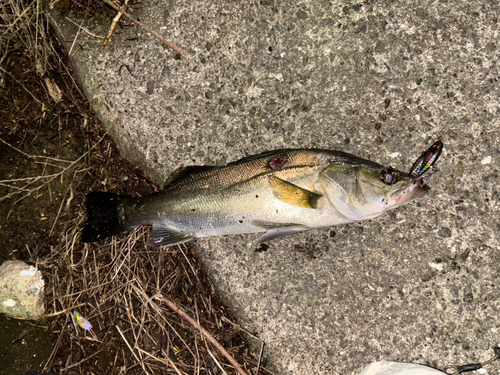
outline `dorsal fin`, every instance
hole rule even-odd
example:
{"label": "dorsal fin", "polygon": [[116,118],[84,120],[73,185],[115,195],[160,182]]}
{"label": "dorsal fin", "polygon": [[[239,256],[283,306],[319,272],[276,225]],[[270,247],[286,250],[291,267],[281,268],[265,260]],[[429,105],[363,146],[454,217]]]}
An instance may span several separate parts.
{"label": "dorsal fin", "polygon": [[182,167],[176,170],[169,176],[164,185],[164,189],[171,184],[178,183],[193,175],[211,170],[220,167],[214,166],[185,166],[187,167]]}
{"label": "dorsal fin", "polygon": [[317,208],[318,200],[323,196],[302,188],[296,185],[283,180],[274,176],[270,176],[269,180],[271,187],[276,198],[288,204],[294,205],[300,207],[313,209]]}
{"label": "dorsal fin", "polygon": [[248,156],[236,161],[230,163],[227,165],[236,165],[245,163],[259,159],[260,159],[272,156],[277,155],[277,156],[286,154],[288,152],[292,150],[290,149],[282,149],[280,150],[268,151],[255,155]]}

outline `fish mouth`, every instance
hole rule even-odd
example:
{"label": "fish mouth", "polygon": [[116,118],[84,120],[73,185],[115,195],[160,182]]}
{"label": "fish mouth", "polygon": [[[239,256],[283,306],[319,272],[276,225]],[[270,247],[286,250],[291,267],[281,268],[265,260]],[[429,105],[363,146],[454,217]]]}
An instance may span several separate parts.
{"label": "fish mouth", "polygon": [[397,195],[395,199],[397,206],[403,205],[408,203],[425,195],[431,188],[420,178],[413,180],[406,188],[403,192]]}

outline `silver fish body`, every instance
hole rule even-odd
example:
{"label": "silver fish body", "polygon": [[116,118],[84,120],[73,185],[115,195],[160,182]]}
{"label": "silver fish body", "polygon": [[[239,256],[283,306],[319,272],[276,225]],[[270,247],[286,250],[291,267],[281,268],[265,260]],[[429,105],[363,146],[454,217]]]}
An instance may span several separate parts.
{"label": "silver fish body", "polygon": [[373,218],[422,196],[430,189],[420,180],[412,177],[407,173],[384,167],[380,164],[338,151],[299,150],[280,150],[249,157],[222,167],[187,167],[174,173],[162,192],[141,198],[129,198],[107,193],[89,193],[87,200],[88,222],[82,232],[82,241],[90,242],[143,225],[152,225],[153,229],[149,245],[163,247],[183,243],[198,238],[221,235],[264,232],[259,240],[263,241],[315,228],[323,228]]}

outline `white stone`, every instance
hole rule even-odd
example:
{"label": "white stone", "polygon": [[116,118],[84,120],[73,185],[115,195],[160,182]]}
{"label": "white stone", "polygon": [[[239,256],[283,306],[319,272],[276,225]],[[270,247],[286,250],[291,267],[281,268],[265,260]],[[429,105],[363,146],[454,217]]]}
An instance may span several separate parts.
{"label": "white stone", "polygon": [[439,271],[442,271],[443,270],[443,266],[442,264],[434,263],[429,263],[429,265],[430,267],[435,269]]}
{"label": "white stone", "polygon": [[491,156],[488,156],[484,158],[481,162],[481,164],[485,165],[490,164],[491,164],[492,158]]}
{"label": "white stone", "polygon": [[36,319],[44,314],[43,298],[44,282],[41,272],[34,267],[27,264],[21,261],[13,260],[15,261],[7,261],[0,265],[0,313],[16,318],[31,319]]}

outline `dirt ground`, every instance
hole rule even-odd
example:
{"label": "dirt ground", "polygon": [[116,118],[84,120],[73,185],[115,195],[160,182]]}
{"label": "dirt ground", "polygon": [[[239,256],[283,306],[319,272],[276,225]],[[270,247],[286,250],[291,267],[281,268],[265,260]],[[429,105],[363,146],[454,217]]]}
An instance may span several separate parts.
{"label": "dirt ground", "polygon": [[[160,301],[161,296],[173,301],[210,332],[248,373],[255,373],[258,353],[252,353],[241,329],[232,323],[234,319],[215,294],[200,265],[186,246],[160,250],[146,247],[148,229],[139,229],[129,236],[118,236],[104,243],[85,245],[79,242],[79,230],[85,221],[84,206],[85,194],[90,191],[104,191],[137,196],[151,193],[157,190],[143,173],[121,158],[116,146],[100,125],[73,78],[69,64],[53,39],[49,41],[55,53],[50,54],[47,68],[41,73],[36,60],[22,41],[13,39],[4,45],[4,56],[1,61],[0,118],[0,233],[3,243],[0,253],[0,262],[10,259],[19,259],[38,266],[44,272],[47,317],[38,322],[21,321],[0,317],[0,374],[18,374],[30,371],[67,374],[208,374],[237,373],[215,347],[204,339],[199,332]],[[90,333],[73,324],[71,314],[75,309],[90,321],[94,327]]]}

